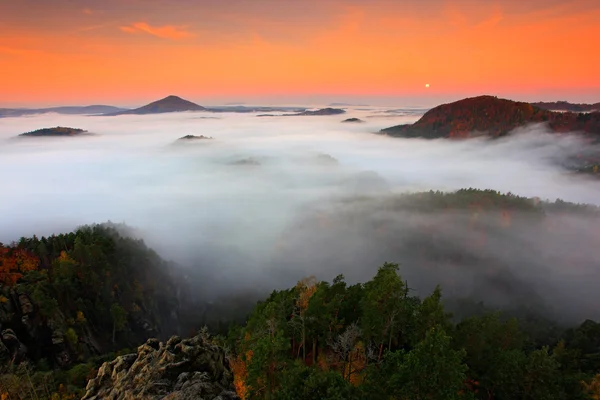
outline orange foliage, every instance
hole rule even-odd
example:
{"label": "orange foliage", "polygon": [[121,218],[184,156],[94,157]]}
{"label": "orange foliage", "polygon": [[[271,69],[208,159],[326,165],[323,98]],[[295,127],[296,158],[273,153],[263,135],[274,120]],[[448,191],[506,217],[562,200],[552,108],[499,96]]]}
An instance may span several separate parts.
{"label": "orange foliage", "polygon": [[234,359],[230,361],[230,366],[232,371],[234,375],[234,384],[236,392],[240,398],[240,399],[244,400],[248,399],[249,393],[248,387],[246,382],[248,374],[247,366],[251,359],[253,354],[254,353],[250,350],[245,353],[245,358],[239,355]]}
{"label": "orange foliage", "polygon": [[317,288],[316,284],[317,282],[315,276],[310,276],[299,281],[296,286],[299,292],[299,295],[296,303],[299,308],[302,314],[308,307],[309,302],[311,297],[315,293]]}
{"label": "orange foliage", "polygon": [[40,262],[38,258],[22,249],[11,249],[6,247],[0,246],[0,283],[10,286],[14,285],[21,278],[23,273],[35,270],[38,268]]}
{"label": "orange foliage", "polygon": [[592,380],[592,381],[588,383],[584,381],[582,383],[584,389],[591,399],[596,400],[600,400],[600,374],[597,374]]}
{"label": "orange foliage", "polygon": [[327,356],[325,353],[326,352],[320,352],[317,358],[317,364],[321,370],[326,371],[327,371],[331,368],[330,367],[328,363]]}
{"label": "orange foliage", "polygon": [[358,342],[350,353],[349,356],[349,360],[352,362],[348,362],[345,367],[344,376],[348,377],[349,382],[354,386],[358,386],[363,382],[364,378],[363,372],[367,364],[367,360],[363,343],[362,342]]}

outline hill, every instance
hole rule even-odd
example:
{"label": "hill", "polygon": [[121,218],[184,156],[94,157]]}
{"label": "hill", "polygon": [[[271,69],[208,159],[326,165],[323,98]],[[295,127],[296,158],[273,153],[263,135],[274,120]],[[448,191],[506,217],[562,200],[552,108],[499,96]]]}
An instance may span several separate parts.
{"label": "hill", "polygon": [[[535,285],[529,285],[510,269],[535,271],[534,264],[574,271],[593,286],[594,253],[583,251],[598,242],[592,230],[564,223],[566,214],[596,226],[600,215],[597,207],[527,198],[485,190],[464,189],[453,193],[427,192],[385,197],[361,197],[313,212],[321,230],[343,229],[353,231],[356,226],[369,227],[370,237],[393,246],[406,243],[397,254],[402,254],[403,266],[387,262],[361,282],[348,283],[342,274],[327,282],[309,276],[288,289],[277,288],[239,321],[231,316],[256,301],[246,296],[237,302],[234,290],[223,290],[223,298],[214,299],[225,333],[211,337],[204,328],[192,333],[192,339],[168,338],[183,321],[201,320],[207,309],[197,304],[182,315],[184,281],[192,279],[186,272],[177,280],[176,270],[140,241],[129,236],[134,232],[120,225],[93,225],[67,234],[22,239],[0,249],[0,397],[10,399],[90,399],[191,399],[195,398],[250,399],[368,399],[411,398],[417,391],[426,399],[474,399],[503,398],[558,399],[589,399],[587,388],[600,381],[600,323],[582,319],[568,326],[544,318],[542,305],[554,319],[558,316],[552,306],[564,306],[570,311],[597,317],[596,301],[583,310],[562,300],[560,285],[542,285],[548,277],[536,276]],[[452,303],[452,288],[463,283],[486,295],[496,291],[513,306],[500,314],[462,289]],[[572,243],[578,257],[559,261],[537,250],[533,239],[560,247]],[[429,272],[443,286],[415,292],[419,279],[410,276],[411,265],[422,280]],[[512,253],[508,267],[494,257],[524,246],[528,264],[520,265]],[[299,226],[290,226],[284,237],[301,234]],[[366,209],[379,210],[376,219],[364,219]],[[191,281],[187,290],[202,293],[202,285]],[[398,220],[403,213],[410,215],[409,225]],[[309,237],[303,255],[312,253]],[[281,263],[294,262],[290,252]],[[291,249],[295,242],[280,244]]]}
{"label": "hill", "polygon": [[342,109],[332,108],[328,107],[323,109],[311,110],[307,110],[301,111],[291,114],[281,114],[277,115],[273,114],[260,114],[256,116],[260,117],[293,116],[320,116],[337,115],[346,113],[346,111]]}
{"label": "hill", "polygon": [[171,95],[164,98],[135,109],[109,114],[107,115],[116,115],[135,114],[140,115],[164,113],[174,112],[195,111],[205,111],[206,108],[177,96]]}
{"label": "hill", "polygon": [[112,106],[102,105],[92,105],[88,106],[69,106],[34,109],[28,109],[24,108],[12,109],[4,108],[0,109],[0,117],[17,117],[26,115],[30,115],[48,113],[70,114],[75,115],[79,114],[86,115],[116,113],[128,110],[126,109]]}
{"label": "hill", "polygon": [[553,112],[536,107],[528,103],[509,100],[487,95],[465,99],[451,103],[438,106],[428,111],[414,124],[395,126],[381,130],[381,133],[398,137],[447,138],[465,138],[486,135],[492,137],[500,137],[519,127],[534,123],[546,123],[549,129],[555,132],[572,132],[576,131],[600,135],[600,112],[589,113]]}
{"label": "hill", "polygon": [[23,133],[18,136],[25,137],[68,137],[81,135],[87,133],[87,131],[82,129],[77,128],[63,127],[54,127],[52,128],[44,128],[33,131]]}
{"label": "hill", "polygon": [[342,121],[340,122],[345,123],[363,123],[364,121],[358,118],[349,118]]}
{"label": "hill", "polygon": [[208,140],[213,139],[212,137],[208,137],[203,135],[198,136],[194,135],[186,135],[184,136],[179,138],[178,141],[199,140]]}
{"label": "hill", "polygon": [[337,115],[345,113],[346,111],[342,109],[332,108],[329,107],[325,108],[312,111],[309,110],[295,114],[293,115],[304,116],[314,116],[333,115]]}
{"label": "hill", "polygon": [[591,104],[579,103],[570,103],[566,101],[558,101],[556,102],[536,102],[531,104],[536,107],[552,111],[562,111],[581,112],[600,111],[600,103]]}

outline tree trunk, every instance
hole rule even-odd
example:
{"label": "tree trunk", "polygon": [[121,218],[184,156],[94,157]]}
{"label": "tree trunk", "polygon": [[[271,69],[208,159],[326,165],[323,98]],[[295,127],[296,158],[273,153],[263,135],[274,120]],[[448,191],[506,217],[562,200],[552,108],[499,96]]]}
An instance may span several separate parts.
{"label": "tree trunk", "polygon": [[115,342],[116,326],[116,322],[113,322],[112,340],[113,345]]}
{"label": "tree trunk", "polygon": [[302,318],[302,341],[303,359],[304,364],[306,361],[306,348],[305,344],[306,340],[305,335],[305,325],[304,318]]}
{"label": "tree trunk", "polygon": [[317,342],[316,338],[313,338],[312,355],[312,365],[314,366],[316,363],[316,358]]}
{"label": "tree trunk", "polygon": [[352,366],[352,349],[349,354],[348,370],[348,374],[347,377],[348,382],[351,382]]}
{"label": "tree trunk", "polygon": [[378,358],[378,361],[380,361],[382,356],[383,350],[383,346],[384,346],[382,342],[380,345],[380,346]]}

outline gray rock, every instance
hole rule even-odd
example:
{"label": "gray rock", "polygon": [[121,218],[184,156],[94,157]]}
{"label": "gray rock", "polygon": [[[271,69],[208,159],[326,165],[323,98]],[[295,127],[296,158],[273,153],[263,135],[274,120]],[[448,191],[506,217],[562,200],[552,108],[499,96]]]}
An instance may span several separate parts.
{"label": "gray rock", "polygon": [[25,294],[22,293],[18,295],[18,298],[22,314],[25,315],[31,314],[34,310],[33,304],[32,304],[30,298]]}
{"label": "gray rock", "polygon": [[88,382],[83,400],[131,400],[135,399],[144,400],[156,399],[173,400],[240,400],[234,390],[232,374],[222,348],[205,341],[199,336],[189,339],[183,339],[174,335],[164,344],[153,338],[137,348],[137,353],[121,356],[110,362],[105,362],[99,369],[96,377]]}

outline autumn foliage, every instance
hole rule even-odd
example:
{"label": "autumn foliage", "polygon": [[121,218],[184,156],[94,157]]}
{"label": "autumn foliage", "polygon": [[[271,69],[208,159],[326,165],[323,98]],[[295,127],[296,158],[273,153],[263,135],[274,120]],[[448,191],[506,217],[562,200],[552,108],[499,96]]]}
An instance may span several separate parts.
{"label": "autumn foliage", "polygon": [[478,96],[438,106],[428,111],[416,123],[409,125],[400,125],[384,129],[381,132],[391,136],[408,137],[441,138],[463,138],[484,135],[495,137],[504,136],[516,128],[533,123],[545,123],[550,130],[557,132],[563,132],[580,131],[595,135],[600,135],[600,112],[587,113],[554,112],[536,107],[524,102],[517,102],[490,96]]}
{"label": "autumn foliage", "polygon": [[27,272],[36,270],[40,263],[40,259],[23,249],[17,248],[10,248],[0,245],[0,283],[8,286],[12,286]]}

